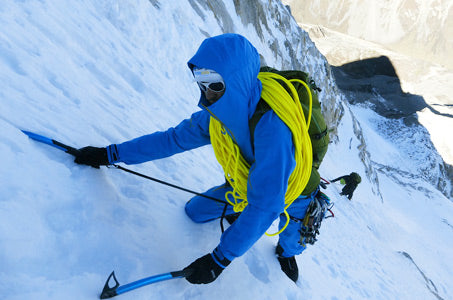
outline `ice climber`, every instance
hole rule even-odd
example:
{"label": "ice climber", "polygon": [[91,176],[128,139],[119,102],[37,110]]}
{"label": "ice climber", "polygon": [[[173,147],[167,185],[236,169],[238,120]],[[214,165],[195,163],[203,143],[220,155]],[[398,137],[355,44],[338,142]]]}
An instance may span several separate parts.
{"label": "ice climber", "polygon": [[[121,162],[128,164],[139,164],[144,162],[167,157],[215,142],[212,132],[214,124],[210,121],[214,119],[221,124],[222,133],[215,136],[228,135],[238,148],[241,155],[250,166],[246,180],[247,189],[246,196],[248,204],[239,213],[230,205],[225,205],[200,196],[195,196],[186,203],[185,211],[190,219],[197,223],[207,222],[220,218],[223,212],[232,224],[222,234],[219,243],[213,251],[197,259],[187,267],[193,270],[192,274],[186,278],[190,283],[205,284],[214,281],[233,260],[247,252],[269,228],[275,219],[280,218],[280,228],[286,223],[286,217],[281,215],[285,208],[285,196],[290,176],[296,166],[295,151],[291,131],[272,109],[267,111],[256,125],[252,142],[249,125],[249,120],[254,113],[261,96],[263,85],[257,77],[260,71],[260,60],[258,52],[246,38],[237,34],[225,34],[205,39],[195,54],[187,63],[201,91],[198,105],[201,109],[175,127],[162,132],[156,132],[121,143],[100,148],[90,146],[82,148],[74,162],[95,167]],[[280,235],[276,250],[277,257],[283,271],[294,282],[298,281],[299,272],[295,257],[305,249],[305,244],[301,243],[300,226],[297,220],[303,219],[310,203],[318,191],[319,177],[300,194],[287,210],[290,222]],[[237,183],[233,180],[207,190],[205,194],[219,199],[234,198],[231,182]]]}
{"label": "ice climber", "polygon": [[354,172],[353,172],[348,175],[345,175],[332,180],[332,182],[337,182],[339,179],[342,184],[345,184],[340,195],[344,195],[348,197],[349,200],[351,200],[354,192],[358,185],[361,181],[361,179],[360,175]]}

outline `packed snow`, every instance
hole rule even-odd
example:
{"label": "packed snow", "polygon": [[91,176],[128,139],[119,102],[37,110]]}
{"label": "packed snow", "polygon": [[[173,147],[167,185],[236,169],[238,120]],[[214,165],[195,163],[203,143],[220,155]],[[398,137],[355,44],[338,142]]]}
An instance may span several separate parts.
{"label": "packed snow", "polygon": [[[182,209],[190,194],[111,168],[98,169],[74,164],[71,156],[57,149],[27,138],[20,130],[30,130],[75,147],[108,145],[174,126],[197,110],[199,91],[186,64],[205,37],[223,33],[215,14],[192,1],[77,1],[43,1],[6,1],[0,9],[0,153],[2,160],[0,179],[0,298],[8,300],[39,299],[97,299],[110,272],[114,269],[121,284],[158,274],[182,269],[199,257],[213,250],[220,238],[220,223],[193,224]],[[331,145],[321,168],[322,177],[330,179],[355,171],[363,176],[351,202],[339,194],[341,185],[330,184],[326,192],[334,202],[335,217],[324,220],[318,242],[296,258],[301,272],[297,286],[282,273],[274,254],[277,238],[264,236],[243,256],[235,260],[216,281],[208,285],[192,285],[183,279],[160,282],[116,297],[123,299],[452,299],[453,293],[453,203],[432,186],[418,178],[400,182],[387,173],[378,172],[379,186],[378,192],[360,158],[361,142],[353,128],[359,123],[373,161],[400,169],[413,168],[410,159],[400,154],[400,149],[378,130],[382,119],[367,108],[343,103],[345,112],[338,129],[340,142]],[[200,192],[223,182],[223,173],[216,161],[211,146],[127,168]],[[233,3],[225,2],[236,32],[245,35],[256,47],[270,65],[279,68],[279,60],[249,25],[244,25],[238,17]],[[276,232],[276,221],[268,231]]]}

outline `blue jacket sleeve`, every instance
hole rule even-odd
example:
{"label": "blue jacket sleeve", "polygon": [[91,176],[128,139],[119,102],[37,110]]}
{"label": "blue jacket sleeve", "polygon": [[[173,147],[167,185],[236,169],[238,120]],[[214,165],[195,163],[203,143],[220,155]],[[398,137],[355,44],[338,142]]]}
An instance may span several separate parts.
{"label": "blue jacket sleeve", "polygon": [[183,120],[180,124],[165,131],[161,132],[157,132],[134,139],[120,144],[113,144],[107,147],[107,151],[110,163],[123,162],[127,164],[137,164],[161,158],[168,157],[175,154],[202,146],[210,143],[209,132],[209,123],[210,117],[208,113],[204,111],[200,111],[193,114],[190,119]]}
{"label": "blue jacket sleeve", "polygon": [[247,197],[248,205],[241,214],[239,218],[223,233],[218,249],[227,259],[231,260],[244,254],[266,231],[275,219],[283,212],[285,204],[284,202],[289,178],[295,166],[294,152],[294,148],[292,140],[292,135],[289,129],[278,117],[274,112],[270,111],[261,118],[257,125],[254,138],[255,160],[249,172]]}

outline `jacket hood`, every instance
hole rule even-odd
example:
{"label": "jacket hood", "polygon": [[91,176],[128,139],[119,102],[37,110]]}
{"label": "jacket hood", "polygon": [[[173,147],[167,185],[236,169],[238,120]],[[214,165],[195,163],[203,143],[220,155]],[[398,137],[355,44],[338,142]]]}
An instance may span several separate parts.
{"label": "jacket hood", "polygon": [[220,121],[226,127],[228,132],[239,146],[245,159],[251,164],[253,161],[253,152],[250,137],[250,130],[248,124],[249,119],[253,114],[260,98],[262,87],[261,83],[257,77],[260,69],[260,61],[258,52],[252,44],[243,36],[236,34],[225,34],[213,37],[204,40],[196,53],[188,62],[188,66],[192,70],[194,66],[201,68],[213,69],[223,77],[225,84],[225,92],[223,96],[213,104],[209,105],[203,93],[201,93],[200,100],[198,105]]}

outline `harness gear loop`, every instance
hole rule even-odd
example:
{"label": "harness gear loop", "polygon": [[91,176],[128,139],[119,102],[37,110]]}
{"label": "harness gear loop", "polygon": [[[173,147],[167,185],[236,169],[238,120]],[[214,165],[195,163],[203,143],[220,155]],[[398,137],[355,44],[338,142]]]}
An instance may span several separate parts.
{"label": "harness gear loop", "polygon": [[[301,80],[297,79],[288,80],[282,76],[269,72],[260,72],[258,78],[261,82],[263,87],[261,95],[262,98],[288,127],[291,131],[295,148],[295,155],[296,165],[288,181],[288,185],[285,197],[285,206],[284,213],[287,218],[285,226],[272,236],[280,233],[287,227],[290,218],[286,210],[293,202],[301,194],[308,182],[311,174],[313,156],[311,141],[308,132],[312,110],[312,95],[310,89],[306,83]],[[234,190],[225,194],[226,201],[232,205],[235,212],[243,211],[247,204],[247,188],[250,166],[241,153],[239,148],[227,130],[219,120],[212,116],[210,120],[209,129],[211,140],[215,155],[218,161],[223,168],[225,177]],[[309,102],[308,120],[306,120],[298,94],[293,84],[297,82],[302,84],[308,92]],[[281,81],[288,88],[286,89],[282,86]],[[230,200],[232,196],[234,201]]]}
{"label": "harness gear loop", "polygon": [[[310,203],[305,216],[300,222],[300,237],[299,244],[305,247],[307,243],[310,244],[314,244],[317,240],[317,235],[319,234],[319,230],[321,226],[322,220],[334,216],[333,212],[331,210],[333,204],[328,196],[322,192],[318,190],[316,195]],[[325,216],[328,210],[331,214],[330,216]]]}

